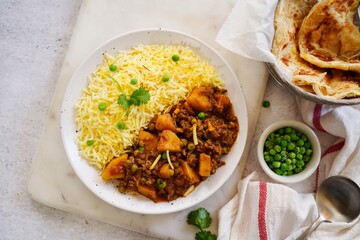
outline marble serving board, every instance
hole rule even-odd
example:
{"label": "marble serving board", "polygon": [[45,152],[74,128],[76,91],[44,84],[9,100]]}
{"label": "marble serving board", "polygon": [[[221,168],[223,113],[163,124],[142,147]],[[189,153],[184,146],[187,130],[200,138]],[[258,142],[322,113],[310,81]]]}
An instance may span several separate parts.
{"label": "marble serving board", "polygon": [[[190,211],[199,207],[206,207],[213,216],[213,223],[210,230],[217,233],[217,211],[235,195],[237,183],[242,177],[246,162],[264,92],[267,84],[268,74],[263,63],[258,62],[243,58],[230,52],[219,45],[214,39],[236,1],[200,0],[196,1],[186,0],[179,1],[173,0],[155,0],[151,1],[137,0],[128,1],[124,0],[84,0],[82,4],[67,53],[61,71],[52,101],[47,121],[36,153],[33,160],[28,186],[29,195],[36,201],[48,206],[119,226],[128,229],[161,238],[174,239],[192,239],[196,231],[195,228],[186,224],[186,216]],[[73,171],[64,150],[61,138],[60,116],[61,106],[65,89],[73,73],[83,60],[99,45],[110,38],[122,33],[138,29],[154,27],[172,29],[190,34],[206,42],[220,53],[230,64],[237,76],[242,86],[246,101],[249,120],[248,141],[243,155],[237,168],[227,182],[214,194],[208,199],[189,209],[170,214],[154,215],[147,215],[137,214],[118,209],[102,201],[86,188]]]}

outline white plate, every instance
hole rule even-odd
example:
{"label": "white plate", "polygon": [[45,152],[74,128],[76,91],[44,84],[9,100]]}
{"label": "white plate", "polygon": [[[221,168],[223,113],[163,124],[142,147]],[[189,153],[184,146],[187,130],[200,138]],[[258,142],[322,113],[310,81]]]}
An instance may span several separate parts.
{"label": "white plate", "polygon": [[[72,77],[66,90],[64,97],[61,114],[61,132],[64,146],[69,160],[75,172],[83,183],[96,195],[106,202],[116,207],[133,212],[145,214],[161,214],[179,211],[194,206],[209,197],[220,188],[231,175],[235,169],[241,157],[246,143],[248,128],[248,120],[246,104],[241,87],[236,76],[230,67],[220,55],[204,42],[192,36],[176,31],[161,29],[145,29],[126,33],[111,39],[103,44],[93,52],[90,55],[80,66]],[[203,59],[215,66],[224,82],[230,98],[232,102],[241,127],[237,140],[230,153],[222,159],[227,163],[216,171],[217,172],[199,185],[193,192],[186,197],[169,202],[156,203],[140,195],[124,194],[119,193],[112,183],[104,183],[97,170],[93,167],[89,165],[87,161],[80,156],[79,149],[76,143],[76,129],[74,109],[75,104],[81,96],[83,90],[86,86],[86,79],[92,72],[96,70],[96,66],[102,62],[103,56],[102,54],[106,51],[113,55],[120,50],[126,50],[140,44],[148,45],[153,44],[177,44],[186,45],[190,47]]]}

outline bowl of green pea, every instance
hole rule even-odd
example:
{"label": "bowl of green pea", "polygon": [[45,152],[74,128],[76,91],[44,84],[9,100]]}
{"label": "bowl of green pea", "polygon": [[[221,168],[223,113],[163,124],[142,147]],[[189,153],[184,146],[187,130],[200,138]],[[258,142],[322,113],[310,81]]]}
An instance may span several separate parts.
{"label": "bowl of green pea", "polygon": [[260,165],[267,175],[277,182],[286,183],[295,183],[300,182],[312,175],[319,165],[321,153],[321,149],[319,141],[313,130],[308,126],[300,121],[288,120],[276,122],[268,126],[262,133],[259,139],[257,150],[258,158]]}

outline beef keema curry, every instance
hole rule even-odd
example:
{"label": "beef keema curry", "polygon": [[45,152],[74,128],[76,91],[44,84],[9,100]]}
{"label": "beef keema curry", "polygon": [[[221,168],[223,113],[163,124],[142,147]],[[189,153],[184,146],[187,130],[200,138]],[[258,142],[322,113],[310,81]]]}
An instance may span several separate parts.
{"label": "beef keema curry", "polygon": [[192,91],[185,101],[180,102],[164,113],[153,118],[146,129],[141,129],[138,138],[138,142],[130,148],[125,153],[109,162],[102,172],[102,178],[106,181],[112,181],[121,193],[139,193],[155,202],[166,201],[171,201],[188,195],[203,181],[216,172],[218,168],[226,163],[220,159],[230,151],[237,138],[240,126],[237,118],[234,113],[233,105],[226,95],[226,90],[215,87],[205,86],[199,86]]}

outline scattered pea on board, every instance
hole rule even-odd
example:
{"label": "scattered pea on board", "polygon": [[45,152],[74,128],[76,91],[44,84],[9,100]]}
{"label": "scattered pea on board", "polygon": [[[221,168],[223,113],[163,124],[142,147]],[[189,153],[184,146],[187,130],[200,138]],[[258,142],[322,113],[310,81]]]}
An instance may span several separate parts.
{"label": "scattered pea on board", "polygon": [[277,130],[269,134],[265,141],[263,153],[264,159],[269,167],[274,172],[279,175],[287,176],[299,173],[305,169],[306,165],[311,158],[313,152],[311,144],[306,135],[300,132],[293,128],[289,127],[285,127]]}

